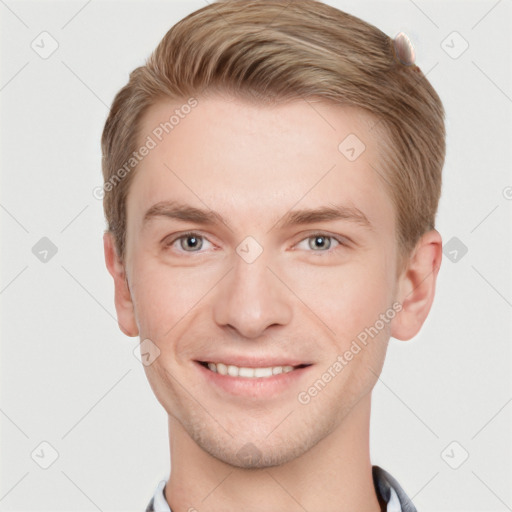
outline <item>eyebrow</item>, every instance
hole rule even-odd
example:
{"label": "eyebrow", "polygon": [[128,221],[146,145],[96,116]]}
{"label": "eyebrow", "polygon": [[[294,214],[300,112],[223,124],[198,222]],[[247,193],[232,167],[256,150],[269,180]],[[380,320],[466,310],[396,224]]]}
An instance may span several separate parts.
{"label": "eyebrow", "polygon": [[[321,222],[339,220],[345,220],[359,225],[372,231],[373,227],[367,217],[362,211],[355,207],[332,204],[334,205],[308,209],[290,210],[277,221],[271,229],[284,229],[292,226],[310,224],[317,222]],[[212,210],[202,209],[174,201],[161,201],[150,207],[146,212],[143,219],[143,227],[147,225],[152,219],[160,217],[175,219],[203,225],[207,225],[224,224],[231,229],[230,223],[225,219],[219,213]]]}

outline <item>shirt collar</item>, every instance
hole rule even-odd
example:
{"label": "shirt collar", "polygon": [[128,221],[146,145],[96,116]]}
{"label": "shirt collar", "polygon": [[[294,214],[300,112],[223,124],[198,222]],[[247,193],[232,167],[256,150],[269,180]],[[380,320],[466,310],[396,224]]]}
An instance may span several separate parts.
{"label": "shirt collar", "polygon": [[[372,466],[372,473],[376,491],[387,504],[386,512],[417,512],[417,510],[400,485],[388,472],[378,466]],[[158,484],[153,496],[148,505],[145,512],[172,512],[166,500],[164,492],[166,480],[162,480]]]}

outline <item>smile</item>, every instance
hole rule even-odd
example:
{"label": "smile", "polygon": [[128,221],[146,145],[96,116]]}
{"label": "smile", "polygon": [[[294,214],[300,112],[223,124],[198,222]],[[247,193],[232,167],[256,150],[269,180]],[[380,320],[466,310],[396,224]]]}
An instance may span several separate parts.
{"label": "smile", "polygon": [[293,371],[293,370],[305,367],[310,365],[303,364],[296,366],[289,366],[257,367],[240,367],[233,365],[228,365],[223,363],[201,362],[201,364],[213,372],[223,375],[228,375],[232,377],[253,378],[266,378],[283,373],[288,373]]}

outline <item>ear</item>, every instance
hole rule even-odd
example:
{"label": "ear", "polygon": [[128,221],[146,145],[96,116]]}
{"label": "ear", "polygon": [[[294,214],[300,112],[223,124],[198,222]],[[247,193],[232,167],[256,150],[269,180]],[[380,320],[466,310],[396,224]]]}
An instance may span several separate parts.
{"label": "ear", "polygon": [[118,320],[119,327],[124,334],[132,337],[137,336],[139,332],[135,317],[133,304],[126,276],[125,269],[117,254],[112,233],[107,231],[103,235],[105,262],[108,270],[114,279],[115,293],[115,304]]}
{"label": "ear", "polygon": [[395,300],[401,303],[402,309],[393,319],[391,323],[391,336],[400,340],[409,340],[418,333],[430,310],[434,298],[436,281],[442,258],[442,242],[441,235],[435,230],[431,230],[423,235],[417,244],[402,273],[398,279],[397,294]]}

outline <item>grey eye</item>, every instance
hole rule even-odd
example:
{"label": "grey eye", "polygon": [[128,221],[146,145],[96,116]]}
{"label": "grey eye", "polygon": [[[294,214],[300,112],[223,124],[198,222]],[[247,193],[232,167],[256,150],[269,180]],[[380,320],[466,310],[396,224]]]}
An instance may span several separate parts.
{"label": "grey eye", "polygon": [[309,237],[309,247],[314,250],[315,250],[319,247],[314,244],[318,244],[320,249],[329,249],[331,245],[331,237],[322,235],[315,235],[311,237]]}
{"label": "grey eye", "polygon": [[[203,243],[201,237],[194,235],[186,235],[180,238],[180,245],[182,249],[188,252],[193,252],[194,249],[201,248]],[[189,251],[190,248],[193,251]]]}

